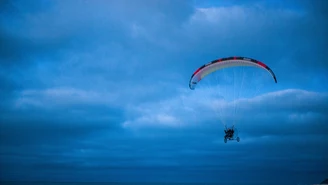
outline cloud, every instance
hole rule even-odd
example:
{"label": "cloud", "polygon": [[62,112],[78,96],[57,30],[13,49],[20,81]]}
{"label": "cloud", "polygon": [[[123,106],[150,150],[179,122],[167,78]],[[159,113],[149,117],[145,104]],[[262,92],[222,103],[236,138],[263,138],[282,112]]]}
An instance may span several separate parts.
{"label": "cloud", "polygon": [[[219,108],[212,108],[217,100],[210,98],[201,98],[208,95],[195,92],[186,94],[182,94],[171,99],[142,104],[130,107],[128,113],[131,118],[123,123],[124,127],[129,128],[138,128],[157,127],[162,128],[164,123],[168,128],[174,125],[179,129],[191,127],[199,129],[214,129],[224,128],[213,120],[224,121],[229,125],[233,123],[237,123],[237,127],[246,135],[250,134],[258,137],[264,135],[269,135],[294,134],[298,135],[309,134],[325,134],[328,128],[324,125],[328,119],[327,115],[328,94],[295,89],[288,89],[262,95],[249,99],[237,99],[236,102],[218,101]],[[163,114],[170,115],[169,123],[159,119],[159,115]],[[233,113],[235,105],[239,108],[237,113]],[[215,115],[217,110],[222,115]]]}
{"label": "cloud", "polygon": [[[328,76],[325,60],[327,27],[324,1],[294,3],[284,2],[236,1],[208,3],[202,1],[203,6],[197,6],[185,1],[106,1],[98,0],[92,1],[36,1],[32,2],[18,1],[8,1],[1,7],[0,30],[0,61],[0,93],[4,100],[0,102],[0,147],[1,179],[20,179],[112,181],[140,181],[147,177],[154,181],[219,181],[228,183],[230,179],[238,179],[242,182],[252,182],[258,178],[258,183],[267,184],[260,176],[275,182],[289,175],[289,183],[314,182],[317,178],[327,174],[327,153],[325,149],[327,144],[327,109],[328,102],[327,87],[323,85]],[[235,55],[248,56],[263,61],[274,70],[278,78],[278,84],[263,88],[253,96],[243,91],[244,95],[231,103],[233,87],[227,86],[230,76],[220,80],[222,87],[227,88],[225,99],[213,89],[190,91],[187,82],[195,68],[216,58]],[[235,120],[242,142],[223,143],[223,132],[222,120],[232,124]],[[235,105],[239,108],[234,114]]]}
{"label": "cloud", "polygon": [[164,125],[167,126],[177,126],[178,120],[177,118],[171,115],[163,114],[159,114],[155,115],[151,115],[140,117],[133,121],[134,122],[128,121],[127,121],[123,123],[123,127],[130,127],[132,123],[133,126],[151,125],[158,126]]}
{"label": "cloud", "polygon": [[[323,53],[326,53],[326,42],[320,42],[326,39],[327,25],[319,23],[323,16],[313,13],[313,9],[303,8],[296,9],[283,7],[275,8],[269,8],[262,4],[256,4],[251,6],[240,5],[198,8],[188,21],[184,24],[185,34],[189,40],[190,51],[198,49],[198,46],[202,46],[200,49],[203,55],[208,56],[207,60],[204,56],[204,60],[209,61],[222,56],[233,56],[237,55],[253,57],[265,62],[270,66],[279,78],[279,83],[299,88],[298,84],[305,84],[310,85],[310,81],[318,84],[323,83],[327,76],[320,74],[327,69]],[[306,29],[310,27],[314,27],[317,29]],[[312,53],[318,53],[315,57]],[[307,78],[310,76],[314,77],[311,79]],[[294,75],[285,75],[290,73]]]}
{"label": "cloud", "polygon": [[[286,62],[295,61],[294,57],[301,53],[310,54],[317,50],[312,45],[318,46],[318,50],[325,47],[312,43],[314,39],[303,40],[318,35],[311,32],[301,32],[295,34],[294,30],[300,30],[306,23],[319,15],[313,13],[312,9],[295,9],[282,7],[268,10],[266,6],[257,2],[255,6],[247,6],[243,4],[205,8],[199,7],[193,8],[191,3],[183,2],[173,5],[169,2],[154,2],[134,3],[127,5],[122,2],[97,1],[91,4],[84,1],[67,1],[61,2],[41,3],[43,8],[36,8],[22,9],[20,3],[12,3],[12,7],[16,7],[18,16],[12,16],[12,24],[4,24],[3,30],[6,47],[9,51],[3,51],[4,56],[13,52],[12,57],[22,56],[15,60],[21,65],[25,65],[24,70],[19,66],[9,68],[12,74],[19,74],[20,78],[14,77],[15,82],[28,88],[36,88],[30,86],[74,86],[74,88],[83,88],[80,86],[103,87],[113,81],[118,82],[133,78],[142,78],[149,81],[146,85],[154,83],[153,79],[159,79],[175,81],[182,85],[194,70],[202,64],[221,56],[239,55],[250,56],[266,62],[277,74],[282,83],[288,85],[292,83],[294,88],[302,88],[298,84],[303,84],[317,86],[326,78],[323,58],[311,59],[311,64],[307,58],[297,59],[300,65],[291,65],[287,70],[283,67]],[[304,46],[296,42],[307,43],[304,47],[311,46],[311,50],[295,48]],[[79,79],[85,75],[89,77],[87,83]],[[16,63],[10,59],[5,59],[11,66]],[[317,75],[309,82],[306,76]],[[304,65],[309,69],[311,74],[305,73]],[[13,29],[14,22],[21,29]],[[295,74],[286,76],[286,70]],[[150,14],[151,19],[143,17]],[[129,82],[123,86],[132,86]],[[325,31],[324,27],[316,30]],[[69,8],[74,6],[74,12]],[[281,39],[271,39],[277,36]],[[244,30],[237,32],[233,30]],[[271,53],[281,53],[275,55]],[[315,70],[319,70],[321,75]],[[28,30],[23,32],[19,30]]]}
{"label": "cloud", "polygon": [[65,143],[74,142],[80,139],[86,139],[96,133],[101,133],[105,132],[109,133],[121,130],[120,124],[122,117],[122,107],[119,100],[116,95],[109,92],[103,92],[85,91],[80,89],[68,88],[51,88],[53,89],[35,90],[25,90],[15,93],[14,99],[8,101],[2,106],[0,119],[1,135],[1,145],[27,145],[32,144],[36,145],[57,143]]}
{"label": "cloud", "polygon": [[[172,18],[178,23],[187,18],[192,9],[191,5],[185,2],[174,3],[173,7],[171,2],[151,1],[145,1],[136,3],[98,0],[90,4],[86,1],[51,2],[45,3],[38,1],[38,4],[44,8],[34,8],[33,5],[15,1],[9,3],[8,7],[15,10],[15,14],[9,19],[1,22],[4,27],[1,29],[3,42],[7,47],[3,48],[2,56],[8,59],[18,54],[19,58],[15,61],[20,63],[24,60],[41,56],[46,57],[52,53],[52,57],[59,55],[66,51],[78,50],[88,51],[89,49],[99,45],[107,45],[113,43],[117,43],[126,47],[132,46],[136,43],[131,36],[135,36],[136,28],[148,27],[143,32],[142,37],[137,37],[143,41],[150,39],[152,46],[162,42],[155,42],[155,36],[153,32],[163,30],[163,26],[172,27],[174,23]],[[2,14],[10,16],[12,10],[7,10]],[[153,15],[146,19],[145,15]],[[165,35],[162,35],[163,40],[165,42]],[[26,8],[22,8],[24,4]],[[74,6],[74,10],[70,9]],[[144,44],[137,44],[141,46]]]}
{"label": "cloud", "polygon": [[20,93],[19,97],[15,103],[15,107],[19,109],[25,106],[37,106],[41,108],[50,108],[53,106],[68,106],[76,104],[80,104],[93,105],[93,104],[100,105],[114,105],[114,102],[118,103],[119,99],[118,95],[110,92],[105,92],[103,93],[90,91],[86,91],[78,89],[70,88],[52,88],[54,89],[36,90],[25,90]]}

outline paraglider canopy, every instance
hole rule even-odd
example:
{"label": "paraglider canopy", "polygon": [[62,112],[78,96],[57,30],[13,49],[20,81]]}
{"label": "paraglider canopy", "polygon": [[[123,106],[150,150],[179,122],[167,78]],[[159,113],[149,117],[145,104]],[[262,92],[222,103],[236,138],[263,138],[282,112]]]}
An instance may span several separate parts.
{"label": "paraglider canopy", "polygon": [[193,73],[189,82],[189,88],[193,90],[194,90],[198,82],[202,80],[205,76],[211,73],[220,69],[232,67],[245,66],[258,67],[264,69],[269,72],[272,76],[276,84],[277,80],[275,75],[271,69],[265,64],[261,62],[254,59],[243,57],[229,57],[227,58],[223,58],[215,60],[209,63],[204,65],[199,68]]}
{"label": "paraglider canopy", "polygon": [[[203,108],[212,108],[222,124],[226,127],[224,141],[225,143],[229,140],[235,140],[240,141],[240,139],[237,132],[235,132],[234,126],[237,121],[242,119],[241,114],[237,114],[239,105],[242,105],[243,101],[239,99],[241,92],[243,92],[245,97],[251,97],[258,92],[263,80],[267,77],[271,77],[266,72],[270,74],[274,80],[275,83],[277,83],[276,77],[273,71],[264,63],[254,59],[239,56],[237,57],[230,57],[214,60],[198,68],[192,75],[189,82],[189,87],[192,91],[198,86],[200,86],[200,90],[201,96],[198,96],[205,100],[203,105],[207,105]],[[243,85],[246,77],[251,77],[253,84],[248,83],[246,84],[252,88],[247,89],[254,92],[248,93],[246,88],[243,89]],[[254,70],[250,68],[246,71],[245,67],[255,67],[263,70]],[[227,123],[233,124],[232,129],[227,129]],[[238,75],[242,74],[242,76],[236,77],[236,73]],[[214,84],[205,85],[212,82],[214,82]],[[226,71],[228,75],[223,75]],[[239,88],[237,83],[241,83]],[[255,82],[259,79],[260,83]],[[233,68],[233,70],[227,69],[229,68]],[[217,71],[223,72],[221,74]],[[260,75],[262,74],[266,76],[266,77]],[[241,69],[243,71],[239,73]]]}

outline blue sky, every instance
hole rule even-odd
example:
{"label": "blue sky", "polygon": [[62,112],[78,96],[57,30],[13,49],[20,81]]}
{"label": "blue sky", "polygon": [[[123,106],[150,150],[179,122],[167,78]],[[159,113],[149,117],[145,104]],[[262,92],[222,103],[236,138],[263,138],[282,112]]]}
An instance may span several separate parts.
{"label": "blue sky", "polygon": [[[0,180],[88,181],[190,182],[253,183],[293,184],[302,183],[318,183],[328,177],[328,136],[328,63],[326,57],[328,46],[327,2],[323,0],[303,1],[234,1],[214,1],[122,0],[118,1],[106,0],[83,1],[79,0],[56,1],[38,0],[28,1],[14,0],[1,2],[0,27],[0,92],[2,99],[0,103]],[[276,74],[279,83],[274,84],[268,75],[259,70],[252,71],[253,77],[246,78],[249,85],[238,92],[253,92],[251,97],[235,97],[235,102],[225,101],[218,97],[216,91],[209,91],[201,87],[192,92],[188,87],[189,78],[198,67],[215,59],[230,56],[242,56],[254,58],[267,64]],[[228,123],[237,118],[240,142],[223,143],[223,127],[220,121],[223,117]],[[218,104],[224,114],[218,120],[212,108]],[[225,95],[232,95],[232,86],[225,85]],[[231,115],[234,105],[238,106],[238,113]],[[228,71],[223,77],[231,77]],[[255,85],[259,85],[259,90],[254,90]]]}

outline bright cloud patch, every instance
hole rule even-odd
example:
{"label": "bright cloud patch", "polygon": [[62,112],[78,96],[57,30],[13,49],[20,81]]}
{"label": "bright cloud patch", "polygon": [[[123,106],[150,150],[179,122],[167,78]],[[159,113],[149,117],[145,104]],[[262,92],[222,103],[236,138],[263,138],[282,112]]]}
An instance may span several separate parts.
{"label": "bright cloud patch", "polygon": [[[239,117],[238,122],[248,122],[252,119],[253,125],[257,125],[263,122],[262,125],[270,126],[271,121],[264,121],[273,118],[283,124],[290,121],[294,124],[300,123],[309,124],[319,120],[323,121],[328,119],[325,113],[328,108],[328,94],[324,93],[317,93],[303,90],[291,89],[279,91],[266,94],[249,99],[238,99],[232,102],[228,102],[223,100],[217,100],[208,94],[202,94],[203,96],[208,96],[211,98],[203,98],[198,93],[196,97],[192,93],[184,92],[185,94],[164,101],[147,103],[129,107],[127,113],[127,117],[132,116],[132,118],[123,123],[125,128],[142,127],[166,126],[179,125],[184,127],[188,127],[206,123],[203,122],[220,122],[219,116],[223,116],[228,123],[231,123],[235,116]],[[238,107],[238,114],[233,114],[234,106]],[[220,109],[212,108],[219,105]]]}
{"label": "bright cloud patch", "polygon": [[48,108],[60,106],[66,106],[82,104],[90,105],[94,104],[99,105],[110,105],[118,99],[119,95],[108,92],[101,92],[87,91],[78,89],[70,88],[51,88],[53,89],[37,90],[25,90],[20,93],[18,98],[15,103],[15,108],[22,108],[32,106],[38,106],[41,108]]}
{"label": "bright cloud patch", "polygon": [[174,127],[178,126],[178,119],[175,117],[171,115],[163,114],[156,114],[154,115],[150,115],[139,117],[136,119],[132,121],[127,121],[123,123],[123,127],[127,128],[128,127],[138,127],[142,126],[147,127],[152,127],[165,126]]}

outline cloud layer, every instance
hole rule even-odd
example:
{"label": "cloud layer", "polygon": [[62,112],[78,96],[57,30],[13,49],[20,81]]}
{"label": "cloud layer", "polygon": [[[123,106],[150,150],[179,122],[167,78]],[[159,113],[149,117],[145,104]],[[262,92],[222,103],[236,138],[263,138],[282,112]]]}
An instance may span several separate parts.
{"label": "cloud layer", "polygon": [[[325,84],[328,79],[328,67],[325,58],[327,51],[327,1],[250,1],[246,2],[232,1],[213,2],[209,1],[109,1],[98,0],[92,1],[36,1],[4,1],[1,6],[0,21],[0,95],[4,98],[0,102],[0,162],[1,180],[93,181],[133,181],[206,182],[266,184],[317,183],[327,177],[328,155],[326,148],[328,128],[328,90]],[[202,86],[194,91],[188,90],[188,82],[192,73],[203,64],[218,58],[237,55],[255,58],[269,65],[278,77],[278,84],[271,85],[271,79],[258,71],[247,77],[247,86],[238,91],[241,96],[235,94],[234,79],[244,79],[243,75],[238,77],[227,71],[213,84],[219,86]],[[237,127],[241,142],[223,143],[223,124],[233,124]]]}

